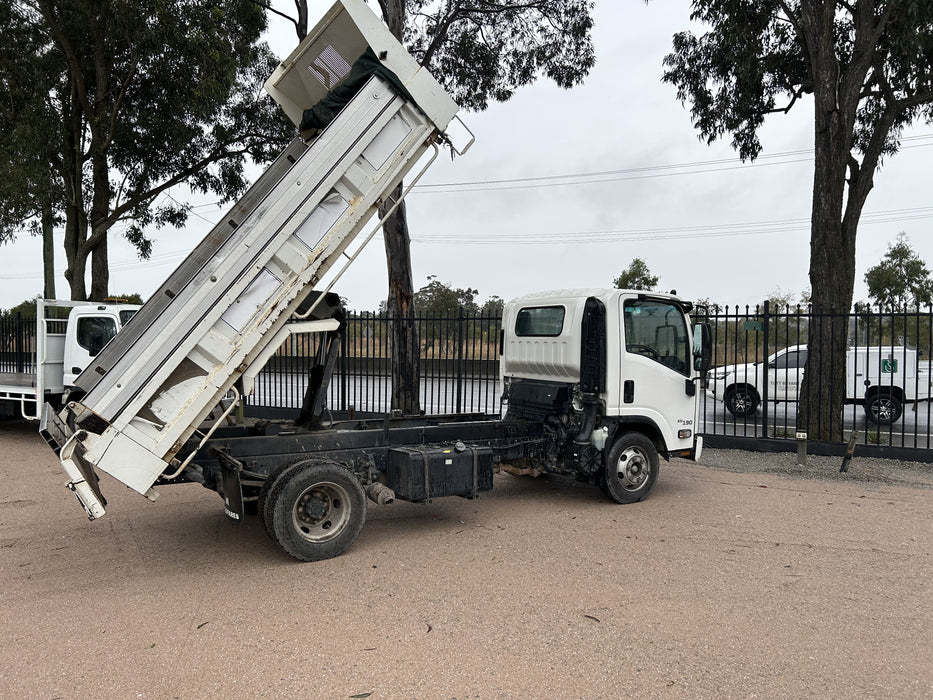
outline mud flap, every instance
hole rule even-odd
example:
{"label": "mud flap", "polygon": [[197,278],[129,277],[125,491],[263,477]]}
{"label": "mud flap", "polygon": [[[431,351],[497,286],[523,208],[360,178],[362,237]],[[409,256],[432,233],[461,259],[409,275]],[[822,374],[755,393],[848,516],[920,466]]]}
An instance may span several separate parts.
{"label": "mud flap", "polygon": [[223,488],[222,495],[224,499],[224,513],[229,519],[238,524],[242,524],[244,520],[244,510],[241,481],[240,480],[239,472],[222,463]]}

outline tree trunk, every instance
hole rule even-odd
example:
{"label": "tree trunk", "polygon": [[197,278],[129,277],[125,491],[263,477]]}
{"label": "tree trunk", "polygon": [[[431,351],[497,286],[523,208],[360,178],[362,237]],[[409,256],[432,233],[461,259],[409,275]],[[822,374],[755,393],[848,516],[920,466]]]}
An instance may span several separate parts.
{"label": "tree trunk", "polygon": [[107,299],[109,295],[109,274],[108,243],[107,236],[105,231],[97,244],[93,249],[91,256],[91,289],[90,300],[95,301],[103,301]]}
{"label": "tree trunk", "polygon": [[845,99],[840,83],[853,76],[840,76],[840,65],[835,56],[833,3],[804,2],[802,15],[814,86],[815,158],[811,222],[810,278],[812,307],[815,315],[809,331],[807,365],[802,383],[798,417],[798,430],[806,432],[810,440],[838,442],[842,440],[842,413],[845,394],[845,353],[847,346],[848,314],[854,289],[856,223],[843,224],[843,212],[846,195],[846,173],[851,153],[857,98],[853,101]]}
{"label": "tree trunk", "polygon": [[[413,287],[409,239],[405,203],[402,202],[383,224],[383,234],[387,261],[389,293],[387,300],[387,314],[394,319],[390,333],[390,347],[392,370],[392,389],[391,408],[410,414],[420,413],[420,345],[417,328],[414,322]],[[402,184],[392,192],[392,200],[397,201],[402,192]],[[384,204],[380,209],[380,215],[385,216],[384,212],[392,204]]]}
{"label": "tree trunk", "polygon": [[53,215],[51,202],[46,198],[42,205],[41,217],[43,252],[43,298],[52,299],[56,298],[55,283],[54,262]]}
{"label": "tree trunk", "polygon": [[[413,280],[406,210],[403,202],[386,220],[383,227],[388,273],[388,285],[387,310],[390,317],[397,319],[392,325],[390,347],[392,358],[392,396],[391,407],[409,413],[420,413],[420,345],[417,330],[413,318]],[[399,41],[403,41],[404,16],[404,0],[381,0],[380,4],[385,14],[385,20],[390,31]],[[391,201],[398,201],[403,190],[401,183],[393,192]],[[391,203],[380,206],[380,215],[384,216]]]}

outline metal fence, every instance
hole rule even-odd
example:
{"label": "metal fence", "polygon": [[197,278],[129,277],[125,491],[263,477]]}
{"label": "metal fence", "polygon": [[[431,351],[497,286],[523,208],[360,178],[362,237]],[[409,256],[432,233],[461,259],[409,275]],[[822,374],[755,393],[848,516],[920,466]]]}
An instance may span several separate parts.
{"label": "metal fence", "polygon": [[[841,428],[846,438],[855,432],[858,444],[880,448],[880,452],[927,460],[933,423],[930,410],[931,351],[933,347],[933,310],[879,310],[866,307],[847,313],[818,313],[806,307],[774,308],[767,303],[760,306],[727,308],[708,317],[714,333],[714,366],[707,391],[700,401],[701,430],[711,444],[750,447],[750,443],[771,440],[793,441],[797,438],[798,394],[803,380],[810,334],[821,334],[824,329],[840,329],[845,335],[845,355],[828,358],[828,364],[846,373],[844,402]],[[815,418],[818,424],[833,420],[828,406],[822,406]],[[829,382],[829,378],[817,374],[807,380],[813,387]]]}
{"label": "metal fence", "polygon": [[20,373],[34,371],[35,365],[36,321],[34,317],[24,317],[19,314],[15,316],[0,317],[0,372],[7,373]]}
{"label": "metal fence", "polygon": [[[842,415],[845,436],[856,430],[858,442],[895,456],[933,459],[929,450],[933,421],[929,401],[929,369],[933,340],[933,311],[879,311],[866,308],[847,314],[817,313],[806,307],[773,308],[768,304],[721,309],[708,317],[714,335],[714,366],[707,392],[701,393],[699,428],[709,444],[747,449],[793,447],[797,432],[797,394],[804,370],[805,350],[810,332],[830,323],[844,327],[849,354],[873,365],[862,372],[847,371],[847,394],[851,394]],[[472,316],[462,311],[455,317],[419,316],[414,319],[421,342],[421,408],[428,414],[462,412],[499,413],[501,388],[498,383],[499,317]],[[388,329],[394,319],[374,314],[351,314],[326,401],[330,410],[382,413],[390,409],[392,381]],[[283,347],[261,375],[255,396],[249,398],[251,413],[262,415],[286,415],[279,409],[300,407],[317,346],[313,337],[298,336]],[[900,415],[889,423],[866,415],[864,383],[870,374],[881,397],[896,400]],[[731,367],[733,381],[741,372],[741,384],[756,387],[755,405],[742,407],[726,391],[731,385],[714,379]],[[833,364],[847,363],[847,356],[832,359]],[[818,376],[811,380],[818,384],[825,379]]]}
{"label": "metal fence", "polygon": [[[905,311],[861,309],[845,314],[817,313],[806,307],[774,308],[767,303],[754,307],[726,307],[708,316],[714,339],[714,366],[707,391],[701,393],[699,429],[709,444],[753,449],[793,443],[797,432],[797,392],[804,373],[803,350],[811,333],[828,323],[845,329],[847,357],[832,358],[832,365],[846,364],[846,403],[841,417],[846,438],[855,430],[861,445],[892,455],[933,461],[930,439],[933,427],[929,398],[933,349],[933,309]],[[425,413],[500,413],[499,356],[500,317],[469,314],[462,309],[455,316],[421,315],[414,318],[420,340],[420,403]],[[329,410],[384,413],[390,409],[392,389],[389,332],[394,319],[377,313],[350,314],[325,402]],[[290,416],[300,407],[321,341],[316,335],[297,335],[282,346],[258,378],[255,394],[248,398],[248,412],[253,415]],[[30,372],[35,368],[35,318],[17,316],[0,319],[0,372]],[[895,419],[882,421],[866,412],[865,398],[870,389],[894,405]],[[755,388],[755,394],[740,396],[728,389],[739,384]],[[809,380],[818,383],[825,379],[817,376]],[[721,377],[731,371],[731,382]],[[860,365],[853,370],[853,357]]]}
{"label": "metal fence", "polygon": [[[469,413],[495,414],[499,412],[501,391],[498,383],[500,317],[466,313],[462,308],[455,317],[429,314],[412,317],[420,342],[420,408],[428,414]],[[327,393],[327,407],[334,411],[353,411],[365,413],[384,413],[390,410],[392,392],[390,330],[395,319],[374,313],[349,314],[339,354]],[[270,361],[258,378],[255,394],[248,399],[249,412],[255,415],[283,415],[282,409],[293,410],[301,406],[311,369],[320,353],[320,338],[313,335],[296,335],[291,338]]]}

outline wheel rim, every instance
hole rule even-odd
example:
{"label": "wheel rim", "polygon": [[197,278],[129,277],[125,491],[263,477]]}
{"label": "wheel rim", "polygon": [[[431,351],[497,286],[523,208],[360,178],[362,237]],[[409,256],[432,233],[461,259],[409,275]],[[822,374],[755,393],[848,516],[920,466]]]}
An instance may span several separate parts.
{"label": "wheel rim", "polygon": [[325,542],[336,537],[349,521],[350,513],[350,497],[347,491],[341,486],[332,482],[320,482],[305,489],[296,500],[292,512],[293,523],[296,532],[305,540],[317,543]]}
{"label": "wheel rim", "polygon": [[637,448],[630,447],[622,452],[617,462],[615,471],[619,486],[628,491],[638,491],[646,482],[650,473],[650,463],[646,454]]}
{"label": "wheel rim", "polygon": [[751,398],[747,392],[739,391],[732,394],[732,404],[733,408],[736,413],[745,414],[749,409],[751,402]]}
{"label": "wheel rim", "polygon": [[885,422],[891,420],[893,413],[893,406],[891,400],[886,398],[879,398],[874,401],[872,405],[872,413],[876,420],[876,422]]}

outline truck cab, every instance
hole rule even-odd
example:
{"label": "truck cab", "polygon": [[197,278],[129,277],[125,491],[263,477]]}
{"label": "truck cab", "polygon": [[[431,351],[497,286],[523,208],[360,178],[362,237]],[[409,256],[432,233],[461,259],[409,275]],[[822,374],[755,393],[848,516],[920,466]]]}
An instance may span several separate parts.
{"label": "truck cab", "polygon": [[66,332],[63,359],[63,382],[65,389],[74,386],[76,379],[107,344],[129,321],[136,313],[140,307],[136,305],[119,304],[115,305],[102,305],[78,306],[70,311]]}
{"label": "truck cab", "polygon": [[[693,331],[688,315],[693,305],[671,295],[659,295],[630,290],[591,290],[560,290],[529,295],[510,302],[504,309],[501,376],[508,407],[506,418],[542,420],[555,431],[557,443],[578,445],[579,450],[563,451],[564,472],[603,480],[603,487],[615,501],[628,502],[645,498],[656,478],[658,455],[699,458],[703,440],[696,435],[697,415],[696,384],[708,366],[711,350],[708,327]],[[560,464],[551,468],[561,472]]]}

